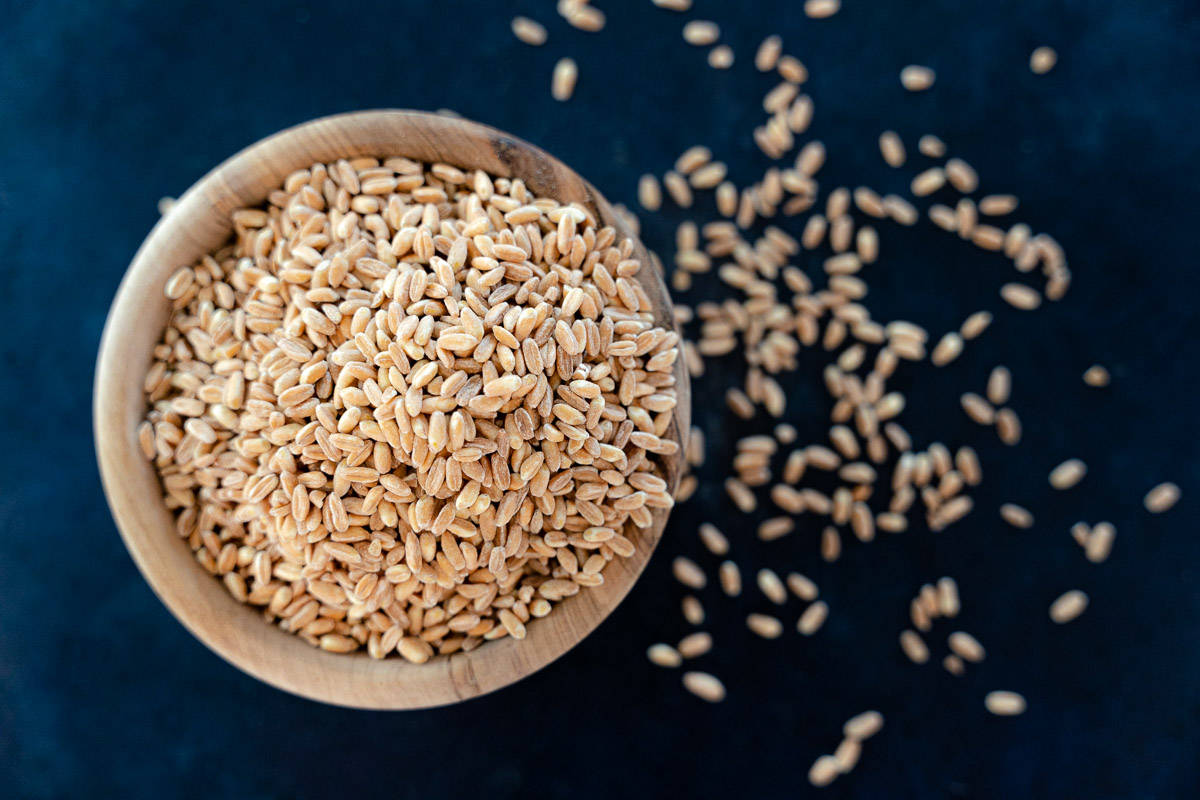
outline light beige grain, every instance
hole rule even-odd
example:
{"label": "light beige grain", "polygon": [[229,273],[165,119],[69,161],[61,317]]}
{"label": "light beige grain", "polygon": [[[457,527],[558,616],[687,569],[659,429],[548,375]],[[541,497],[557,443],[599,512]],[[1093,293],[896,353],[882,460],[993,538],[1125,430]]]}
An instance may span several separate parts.
{"label": "light beige grain", "polygon": [[564,102],[572,98],[578,79],[578,66],[572,58],[563,58],[556,62],[552,75],[551,93],[553,98],[560,102]]}
{"label": "light beige grain", "polygon": [[533,19],[522,16],[516,16],[511,23],[511,29],[517,39],[526,44],[534,46],[539,46],[545,43],[548,37],[545,27]]}
{"label": "light beige grain", "polygon": [[931,68],[919,65],[908,65],[900,71],[900,80],[903,87],[910,92],[918,92],[927,90],[933,86],[937,75]]}
{"label": "light beige grain", "polygon": [[1067,490],[1077,485],[1087,475],[1087,466],[1083,461],[1077,458],[1068,459],[1057,466],[1049,473],[1049,482],[1052,487],[1058,490]]}
{"label": "light beige grain", "polygon": [[1081,590],[1069,590],[1055,600],[1049,607],[1049,615],[1052,621],[1058,624],[1065,624],[1079,617],[1087,608],[1089,601],[1088,595]]}
{"label": "light beige grain", "polygon": [[1016,692],[1001,690],[997,690],[988,693],[985,697],[985,708],[991,713],[998,716],[1014,716],[1022,714],[1026,709],[1026,702],[1024,697]]}
{"label": "light beige grain", "polygon": [[1164,482],[1151,489],[1144,497],[1144,505],[1148,512],[1159,514],[1171,509],[1179,500],[1181,496],[1181,489],[1173,482]]}
{"label": "light beige grain", "polygon": [[690,692],[701,699],[711,703],[715,703],[723,701],[726,695],[726,690],[722,682],[714,676],[704,672],[692,671],[684,673],[682,680],[684,687]]}
{"label": "light beige grain", "polygon": [[1044,75],[1053,69],[1057,62],[1057,54],[1055,50],[1048,46],[1041,46],[1033,50],[1030,57],[1029,67],[1032,72],[1037,75]]}

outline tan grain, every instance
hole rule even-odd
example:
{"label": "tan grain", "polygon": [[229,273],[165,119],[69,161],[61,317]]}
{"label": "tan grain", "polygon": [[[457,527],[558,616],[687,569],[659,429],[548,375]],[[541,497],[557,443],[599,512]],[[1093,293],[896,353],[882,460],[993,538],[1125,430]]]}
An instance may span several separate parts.
{"label": "tan grain", "polygon": [[1049,474],[1049,482],[1052,487],[1058,490],[1066,490],[1075,486],[1087,475],[1087,466],[1081,459],[1073,458],[1065,461],[1054,468]]}
{"label": "tan grain", "polygon": [[988,693],[985,697],[985,708],[991,713],[998,716],[1014,716],[1022,714],[1026,709],[1026,701],[1022,695],[1012,691],[996,690]]}
{"label": "tan grain", "polygon": [[1181,496],[1181,489],[1173,482],[1164,482],[1151,489],[1144,497],[1144,507],[1151,513],[1162,513],[1172,508],[1177,503]]}
{"label": "tan grain", "polygon": [[556,62],[552,75],[551,92],[553,98],[558,101],[564,102],[570,99],[574,92],[578,78],[578,66],[572,58],[563,58]]}
{"label": "tan grain", "polygon": [[933,86],[936,76],[934,71],[930,68],[918,65],[908,65],[900,71],[900,80],[903,87],[910,92],[918,92],[927,90]]}
{"label": "tan grain", "polygon": [[1049,615],[1052,621],[1058,624],[1065,624],[1079,617],[1087,608],[1089,601],[1087,594],[1079,590],[1069,590],[1055,600],[1049,607]]}
{"label": "tan grain", "polygon": [[690,692],[701,699],[711,703],[715,703],[723,701],[726,695],[726,690],[722,682],[714,676],[704,672],[692,671],[684,673],[682,679],[684,687]]}

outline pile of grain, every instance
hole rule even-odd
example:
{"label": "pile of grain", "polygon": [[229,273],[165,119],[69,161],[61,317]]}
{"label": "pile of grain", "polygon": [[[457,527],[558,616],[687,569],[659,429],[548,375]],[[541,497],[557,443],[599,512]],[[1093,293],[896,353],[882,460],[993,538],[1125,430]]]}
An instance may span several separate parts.
{"label": "pile of grain", "polygon": [[606,562],[633,553],[640,529],[673,503],[659,460],[680,448],[668,434],[676,404],[677,334],[656,325],[629,239],[621,240],[584,208],[533,196],[521,181],[400,158],[359,158],[306,168],[290,175],[264,206],[233,212],[234,243],[171,276],[165,289],[175,308],[144,385],[151,408],[138,433],[146,455],[159,469],[168,508],[201,567],[222,579],[235,599],[262,608],[265,618],[327,650],[344,653],[363,647],[377,659],[394,651],[415,663],[505,636],[524,638],[526,622],[550,613],[555,602],[603,582]]}

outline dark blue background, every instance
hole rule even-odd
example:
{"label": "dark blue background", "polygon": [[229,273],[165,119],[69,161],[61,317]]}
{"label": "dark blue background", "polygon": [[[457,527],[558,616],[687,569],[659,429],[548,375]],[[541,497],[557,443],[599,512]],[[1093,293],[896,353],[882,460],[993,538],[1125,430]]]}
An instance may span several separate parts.
{"label": "dark blue background", "polygon": [[[1194,2],[852,1],[831,21],[805,20],[798,0],[700,1],[686,18],[635,0],[602,1],[609,27],[598,36],[568,29],[545,2],[16,2],[0,1],[0,412],[6,453],[0,468],[0,796],[261,797],[328,795],[544,797],[808,795],[807,766],[835,746],[843,719],[874,706],[888,717],[854,774],[824,792],[825,797],[1195,797],[1200,791],[1200,595],[1196,388],[1200,16]],[[997,311],[996,325],[948,369],[904,368],[893,384],[910,396],[906,422],[919,443],[975,444],[988,474],[971,518],[939,536],[922,530],[849,548],[838,565],[818,560],[813,525],[769,546],[758,546],[718,491],[681,510],[642,582],[594,636],[532,680],[458,707],[417,713],[365,713],[320,706],[265,687],[222,662],[187,634],[155,599],[125,553],[107,510],[94,464],[90,420],[92,365],[108,304],[136,247],[156,220],[155,200],[179,193],[227,155],[283,127],[328,113],[373,107],[450,108],[538,143],[578,169],[612,199],[632,202],[637,174],[664,170],[684,147],[710,144],[740,182],[754,181],[768,164],[749,142],[769,80],[750,66],[756,43],[773,31],[810,67],[817,112],[812,132],[830,147],[822,184],[901,189],[914,170],[887,170],[874,144],[881,129],[938,134],[981,171],[983,191],[1016,191],[1022,218],[1064,242],[1077,280],[1066,300],[1030,316],[1001,306],[995,290],[1013,274],[1004,262],[929,227],[880,226],[885,256],[869,275],[875,318],[909,317],[940,333],[982,306]],[[704,592],[718,646],[702,663],[727,681],[730,700],[714,708],[682,692],[676,673],[648,666],[643,647],[685,634],[668,557],[684,551],[715,567],[693,536],[699,518],[723,519],[744,567],[800,568],[817,579],[834,613],[818,637],[765,642],[746,633],[740,621],[762,598],[721,603],[714,587]],[[946,573],[958,577],[965,603],[961,623],[988,646],[988,659],[961,678],[906,662],[895,643],[918,585]],[[1026,441],[1008,450],[962,416],[955,398],[1001,362],[1011,367]],[[738,375],[730,362],[696,385],[696,416],[711,435],[709,485],[724,473],[733,437],[754,428],[725,421],[719,397]],[[790,387],[790,415],[806,441],[821,437],[828,411],[812,357]],[[688,16],[718,20],[739,61],[730,72],[713,72],[678,33]],[[1120,531],[1112,560],[1089,566],[1066,532],[1079,519],[1112,519]],[[1093,605],[1079,621],[1060,629],[1046,619],[1046,605],[1067,588],[1085,588]],[[1045,483],[1047,469],[1070,455],[1085,458],[1092,471],[1079,489],[1056,495]],[[560,105],[548,96],[551,64],[568,52],[581,64],[576,98]],[[1151,518],[1139,505],[1146,488],[1176,479],[1186,496],[1172,514]],[[1012,720],[987,716],[981,696],[994,687],[1024,692],[1030,712]],[[548,24],[551,43],[537,50],[515,42],[507,23],[519,10]],[[920,96],[900,90],[897,71],[914,61],[937,69],[937,87]],[[1029,505],[1039,521],[1029,532],[1004,528],[994,511],[1005,500]],[[1045,78],[1028,72],[1028,53],[1042,43],[1058,48],[1060,65]],[[669,257],[674,211],[647,225],[646,242]],[[1115,373],[1111,389],[1087,389],[1078,375],[1097,360]]]}

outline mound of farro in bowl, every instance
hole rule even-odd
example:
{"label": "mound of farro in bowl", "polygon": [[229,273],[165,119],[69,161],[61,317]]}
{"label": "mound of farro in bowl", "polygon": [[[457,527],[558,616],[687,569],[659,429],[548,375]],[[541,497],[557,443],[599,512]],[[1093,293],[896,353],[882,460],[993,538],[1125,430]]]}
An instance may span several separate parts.
{"label": "mound of farro in bowl", "polygon": [[280,688],[327,702],[374,708],[420,707],[454,702],[504,686],[554,660],[599,624],[634,583],[662,532],[681,469],[682,431],[688,430],[688,386],[667,292],[647,252],[599,194],[561,163],[522,141],[473,123],[420,113],[384,111],[330,117],[287,130],[236,155],[189,190],[151,233],[129,269],[110,313],[96,373],[96,444],[109,501],[129,551],[160,598],[198,638],[232,663]]}

